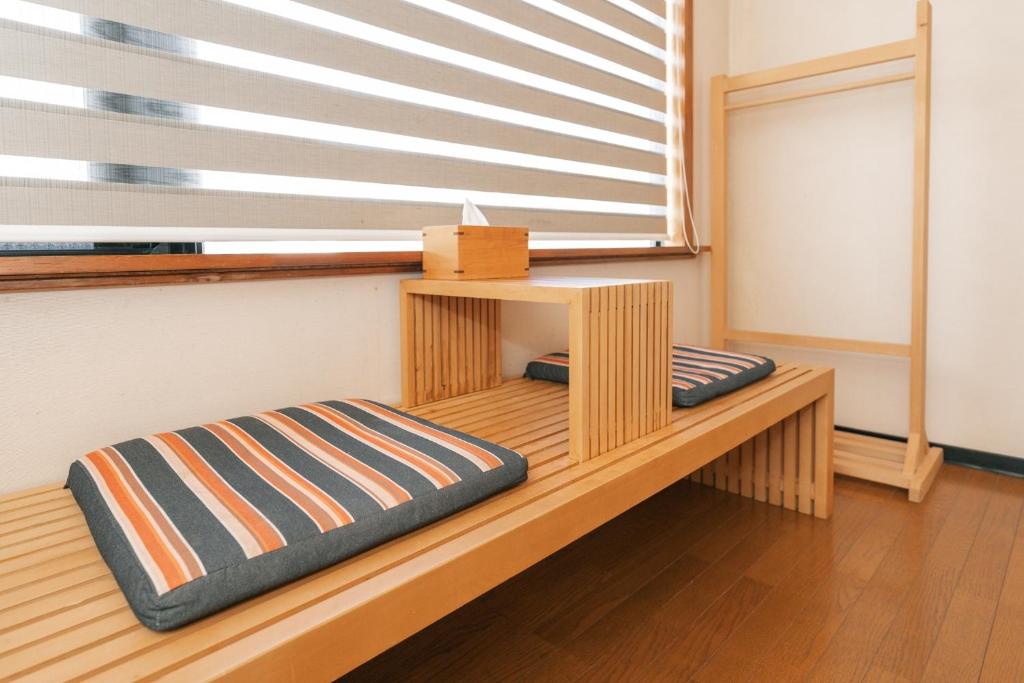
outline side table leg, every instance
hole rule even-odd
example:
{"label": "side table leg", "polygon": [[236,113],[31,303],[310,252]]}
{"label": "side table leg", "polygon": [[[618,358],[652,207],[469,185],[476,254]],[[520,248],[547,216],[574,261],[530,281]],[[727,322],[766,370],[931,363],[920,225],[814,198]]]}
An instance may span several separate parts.
{"label": "side table leg", "polygon": [[400,323],[402,403],[403,408],[413,408],[417,403],[415,388],[415,343],[413,325],[413,308],[415,295],[400,290]]}
{"label": "side table leg", "polygon": [[590,326],[591,294],[589,290],[584,290],[569,304],[569,429],[570,457],[578,462],[583,462],[593,457],[590,447],[590,410],[593,397],[589,373],[590,361],[590,345],[588,341]]}

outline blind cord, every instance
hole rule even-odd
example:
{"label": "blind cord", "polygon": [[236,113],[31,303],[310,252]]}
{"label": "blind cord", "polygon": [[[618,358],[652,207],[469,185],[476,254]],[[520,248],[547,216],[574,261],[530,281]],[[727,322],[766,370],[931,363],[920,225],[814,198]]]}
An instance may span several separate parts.
{"label": "blind cord", "polygon": [[680,174],[682,182],[682,191],[684,207],[693,229],[693,235],[694,239],[692,245],[689,236],[689,231],[686,229],[685,218],[682,232],[684,244],[691,253],[695,255],[700,253],[701,247],[700,238],[693,212],[686,171],[684,143],[682,130],[682,126],[677,126],[679,141],[679,147],[680,153],[679,158]]}
{"label": "blind cord", "polygon": [[[701,247],[700,238],[693,212],[686,170],[686,152],[684,145],[683,125],[679,125],[683,120],[682,98],[676,97],[676,106],[677,123],[676,128],[679,153],[678,160],[682,185],[682,196],[685,213],[689,218],[693,231],[693,244],[690,240],[689,232],[686,228],[685,216],[682,232],[684,244],[691,253],[695,255],[699,254]],[[686,121],[685,125],[692,125],[692,122]]]}

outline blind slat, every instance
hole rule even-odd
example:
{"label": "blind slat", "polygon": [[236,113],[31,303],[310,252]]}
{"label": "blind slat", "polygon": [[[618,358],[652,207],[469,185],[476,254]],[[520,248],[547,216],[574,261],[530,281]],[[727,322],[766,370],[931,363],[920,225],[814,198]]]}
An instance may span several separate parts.
{"label": "blind slat", "polygon": [[[455,205],[371,201],[313,197],[170,189],[91,183],[51,183],[44,181],[0,181],[0,206],[4,206],[5,223],[13,225],[162,226],[225,228],[324,229],[408,229],[426,225],[458,223],[462,207]],[[488,217],[495,225],[525,225],[535,232],[572,232],[594,234],[664,234],[664,217],[657,217],[517,209],[483,206]]]}
{"label": "blind slat", "polygon": [[694,0],[632,0],[633,3],[661,17],[665,17],[667,10],[667,2],[672,2],[681,1],[685,2]]}
{"label": "blind slat", "polygon": [[[447,95],[568,121],[659,142],[664,139],[664,123],[640,116],[434,60],[341,35],[225,3],[206,0],[177,0],[173,3],[157,0],[139,0],[129,3],[100,0],[74,0],[60,3],[88,16],[94,16],[87,10],[108,7],[102,17],[170,34],[274,56]],[[637,88],[634,93],[640,100],[630,102],[641,108],[664,112],[664,95],[649,88]],[[222,51],[203,49],[201,54],[214,58],[235,58]],[[243,58],[242,63],[259,66],[259,58]],[[298,77],[302,78],[303,66],[289,66]]]}
{"label": "blind slat", "polygon": [[350,180],[381,183],[556,196],[664,205],[665,186],[440,157],[329,143],[130,116],[31,105],[0,107],[0,154],[43,157],[174,168],[214,170]]}
{"label": "blind slat", "polygon": [[185,58],[139,53],[126,63],[121,50],[113,50],[90,40],[66,40],[44,32],[27,37],[17,30],[0,26],[0,74],[81,87],[90,84],[97,89],[170,101],[205,105],[303,119],[542,155],[658,173],[665,172],[664,156],[433,108],[354,94],[313,84],[205,63],[190,63],[188,71],[180,67]]}
{"label": "blind slat", "polygon": [[496,2],[492,0],[456,0],[460,4],[511,23],[528,28],[538,33],[563,42],[622,64],[657,78],[665,78],[665,66],[664,61],[572,22],[556,16],[523,2]]}
{"label": "blind slat", "polygon": [[594,18],[637,37],[652,45],[663,49],[665,45],[665,35],[662,29],[617,6],[606,0],[558,0],[561,4]]}

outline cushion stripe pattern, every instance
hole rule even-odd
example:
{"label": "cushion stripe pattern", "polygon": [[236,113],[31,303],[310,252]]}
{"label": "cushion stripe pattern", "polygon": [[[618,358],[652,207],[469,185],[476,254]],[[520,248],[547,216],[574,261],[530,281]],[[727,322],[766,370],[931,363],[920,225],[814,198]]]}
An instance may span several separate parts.
{"label": "cushion stripe pattern", "polygon": [[693,389],[699,384],[706,385],[738,375],[746,370],[751,370],[771,362],[767,359],[757,356],[732,352],[714,351],[693,347],[673,345],[673,386],[685,389]]}
{"label": "cushion stripe pattern", "polygon": [[[673,344],[672,381],[673,404],[680,407],[691,407],[765,377],[774,371],[775,365],[771,359],[750,354],[716,350],[679,344]],[[568,383],[569,353],[564,351],[544,355],[530,362],[526,370],[526,376],[537,379]]]}
{"label": "cushion stripe pattern", "polygon": [[[341,531],[384,519],[384,514],[440,496],[452,506],[430,503],[431,514],[403,511],[411,526],[388,524],[381,541],[443,516],[526,478],[526,460],[513,451],[431,423],[376,402],[356,399],[311,403],[154,435],[95,450],[72,464],[68,483],[84,512],[100,548],[137,613],[149,625],[159,629],[171,622],[153,616],[163,611],[159,601],[221,572],[234,572],[240,563],[278,554]],[[291,567],[309,565],[308,561],[288,562]],[[360,543],[357,550],[377,543]]]}

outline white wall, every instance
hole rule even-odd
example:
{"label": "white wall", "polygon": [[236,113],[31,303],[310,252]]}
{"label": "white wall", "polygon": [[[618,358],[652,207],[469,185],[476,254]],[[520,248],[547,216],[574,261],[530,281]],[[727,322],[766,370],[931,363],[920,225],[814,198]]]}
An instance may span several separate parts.
{"label": "white wall", "polygon": [[[904,342],[909,340],[910,238],[912,163],[912,83],[901,83],[731,114],[730,199],[732,324],[743,328]],[[1024,237],[1015,203],[1024,174],[1024,91],[1022,87],[1019,28],[1024,22],[1024,5],[1010,0],[934,0],[932,172],[928,392],[928,432],[933,441],[1024,457],[1024,365],[1011,359],[1024,332],[1022,257]],[[915,21],[914,0],[730,0],[729,72],[735,74],[913,36]],[[810,360],[838,368],[837,423],[896,434],[907,433],[907,362],[896,359],[760,347],[777,358]]]}
{"label": "white wall", "polygon": [[[89,450],[133,437],[300,402],[357,396],[396,402],[400,397],[398,329],[398,275],[264,282],[31,293],[0,295],[0,494],[62,479],[72,461]],[[554,274],[662,278],[674,281],[676,338],[696,341],[702,302],[696,295],[699,271],[693,261],[673,260],[538,268],[537,274]],[[566,346],[566,313],[550,306],[505,304],[505,374],[518,375],[532,356]]]}

